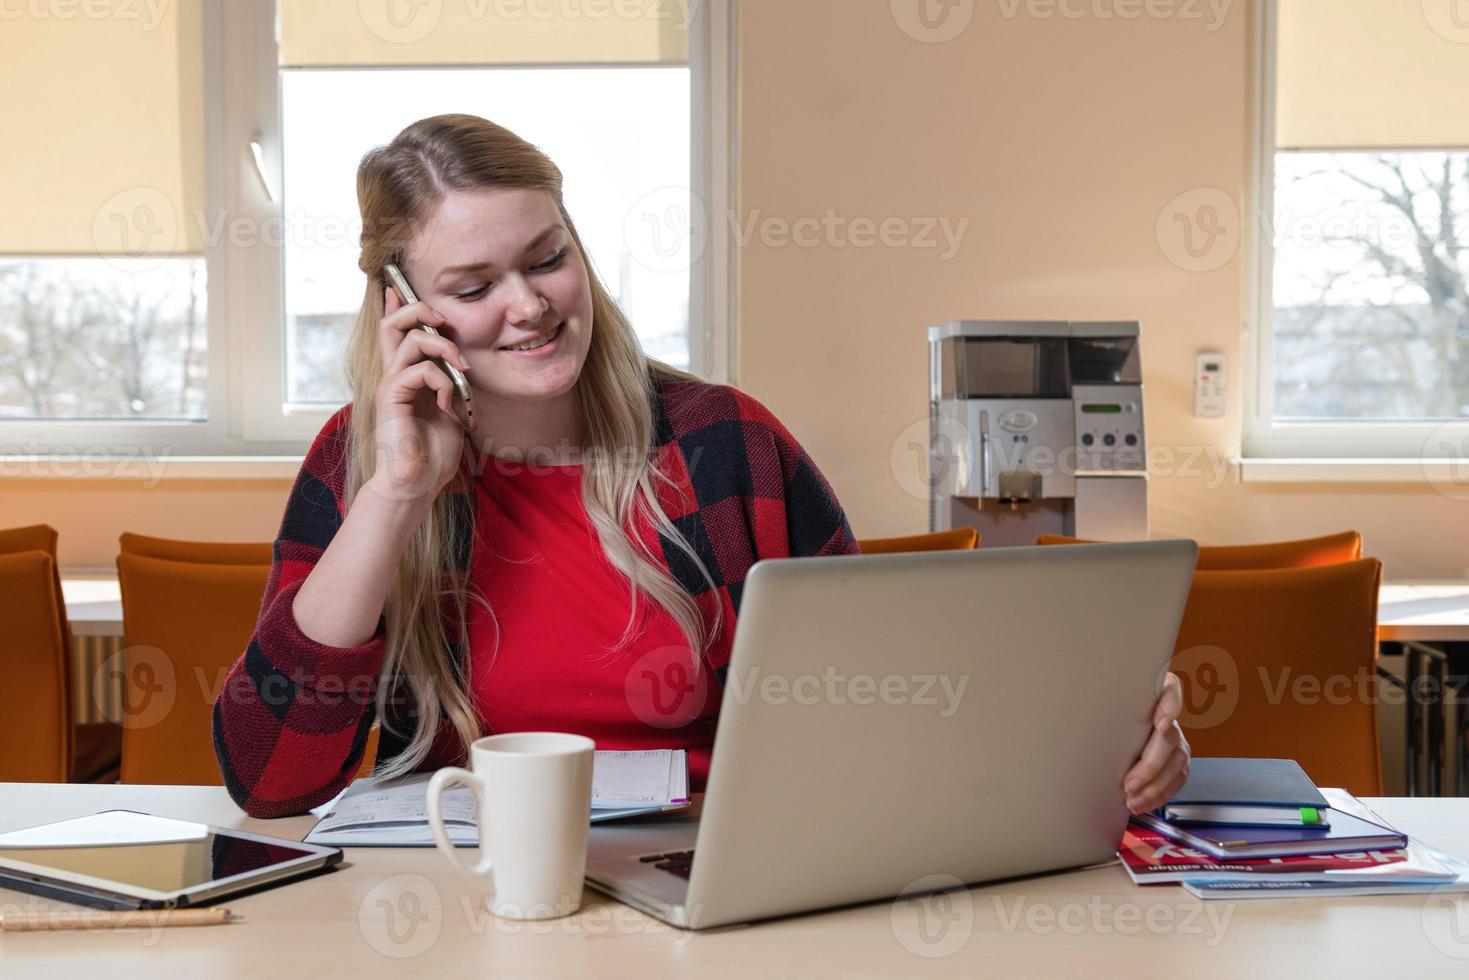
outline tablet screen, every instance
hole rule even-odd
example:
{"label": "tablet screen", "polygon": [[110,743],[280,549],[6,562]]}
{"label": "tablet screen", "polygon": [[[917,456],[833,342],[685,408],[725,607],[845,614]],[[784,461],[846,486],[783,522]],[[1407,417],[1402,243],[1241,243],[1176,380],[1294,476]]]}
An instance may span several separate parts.
{"label": "tablet screen", "polygon": [[171,893],[321,853],[284,842],[267,843],[216,831],[208,825],[125,811],[110,811],[0,835],[0,862],[22,862],[61,872],[85,875],[136,888]]}

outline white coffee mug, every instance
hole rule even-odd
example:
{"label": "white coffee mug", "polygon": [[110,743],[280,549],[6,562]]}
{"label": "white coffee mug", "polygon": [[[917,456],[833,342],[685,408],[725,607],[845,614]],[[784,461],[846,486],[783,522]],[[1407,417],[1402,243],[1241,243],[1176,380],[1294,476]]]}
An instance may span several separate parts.
{"label": "white coffee mug", "polygon": [[[580,908],[585,871],[595,743],[587,737],[563,733],[535,732],[486,736],[470,745],[470,771],[456,766],[438,770],[427,785],[428,818],[437,846],[451,861],[493,891],[489,908],[494,915],[516,920],[557,918]],[[477,796],[480,857],[472,866],[461,861],[443,826],[441,795],[450,785],[463,782]]]}

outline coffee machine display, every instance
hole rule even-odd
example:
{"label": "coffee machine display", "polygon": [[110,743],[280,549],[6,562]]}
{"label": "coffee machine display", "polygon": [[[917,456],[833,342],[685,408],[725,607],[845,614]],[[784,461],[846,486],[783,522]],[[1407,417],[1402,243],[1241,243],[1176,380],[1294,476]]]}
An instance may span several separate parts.
{"label": "coffee machine display", "polygon": [[979,530],[985,547],[1031,545],[1042,532],[1102,540],[1140,540],[1148,537],[1146,454],[1138,324],[1133,322],[986,321],[962,320],[930,327],[930,529],[936,531],[969,526]]}

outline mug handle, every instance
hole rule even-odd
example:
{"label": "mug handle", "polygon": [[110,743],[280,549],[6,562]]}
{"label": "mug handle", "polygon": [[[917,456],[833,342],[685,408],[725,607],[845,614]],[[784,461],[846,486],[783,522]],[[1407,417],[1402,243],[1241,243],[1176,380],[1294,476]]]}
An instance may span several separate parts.
{"label": "mug handle", "polygon": [[[441,798],[444,790],[454,783],[462,783],[470,788],[476,797],[478,818],[482,822],[485,818],[485,801],[483,784],[471,771],[457,767],[446,767],[435,772],[427,786],[427,799],[428,821],[433,833],[437,848],[458,868],[468,874],[480,878],[491,872],[491,856],[487,853],[482,853],[478,862],[472,866],[461,860],[444,827],[441,808]],[[481,835],[481,850],[485,851],[483,840]]]}

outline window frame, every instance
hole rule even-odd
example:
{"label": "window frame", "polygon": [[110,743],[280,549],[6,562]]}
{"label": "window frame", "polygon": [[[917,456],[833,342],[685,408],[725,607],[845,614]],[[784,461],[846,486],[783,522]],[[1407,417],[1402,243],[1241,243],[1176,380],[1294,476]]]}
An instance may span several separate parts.
{"label": "window frame", "polygon": [[1363,420],[1282,421],[1274,419],[1274,244],[1270,236],[1274,226],[1277,0],[1263,0],[1256,6],[1253,80],[1255,129],[1247,203],[1242,213],[1252,217],[1245,238],[1248,282],[1243,344],[1246,363],[1242,405],[1242,446],[1246,464],[1253,460],[1332,460],[1337,467],[1343,460],[1457,460],[1469,453],[1469,420]]}
{"label": "window frame", "polygon": [[[0,476],[87,477],[171,474],[193,477],[292,476],[310,442],[338,406],[288,405],[285,401],[285,318],[282,249],[265,240],[283,226],[281,109],[276,0],[203,0],[204,207],[211,231],[222,215],[224,232],[206,241],[208,376],[206,421],[8,420],[4,430],[5,467]],[[689,30],[692,191],[711,215],[734,213],[737,138],[736,77],[737,0],[695,4]],[[690,370],[714,382],[734,383],[737,253],[726,236],[714,235],[690,272]],[[235,244],[229,231],[235,228],[255,244]],[[264,171],[257,167],[251,141],[259,141]]]}
{"label": "window frame", "polygon": [[[226,240],[206,238],[203,255],[206,273],[207,386],[205,400],[208,418],[202,422],[177,420],[7,419],[0,430],[5,468],[0,476],[124,475],[154,468],[147,461],[159,463],[182,456],[236,452],[243,448],[231,428],[230,394],[239,387],[228,383],[231,310],[228,305]],[[215,109],[226,101],[225,0],[202,0],[203,169],[203,205],[206,216],[219,214],[226,196],[226,121]],[[291,451],[293,447],[261,443],[248,450],[263,455]],[[15,258],[82,258],[88,256],[33,253]],[[198,220],[193,214],[181,220]]]}

